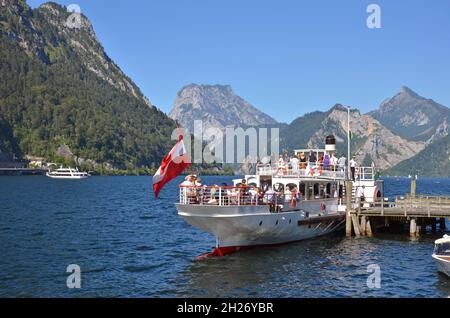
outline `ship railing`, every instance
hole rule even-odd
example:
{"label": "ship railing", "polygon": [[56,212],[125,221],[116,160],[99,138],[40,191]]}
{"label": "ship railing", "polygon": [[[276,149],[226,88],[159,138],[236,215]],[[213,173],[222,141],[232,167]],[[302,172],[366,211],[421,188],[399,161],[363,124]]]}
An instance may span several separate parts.
{"label": "ship railing", "polygon": [[232,186],[186,186],[180,185],[180,198],[179,203],[185,205],[198,205],[221,206],[257,206],[262,205],[271,206],[274,210],[281,209],[280,203],[285,203],[285,192],[268,191],[263,194],[258,188],[250,186],[240,186],[236,187]]}
{"label": "ship railing", "polygon": [[355,179],[359,180],[360,181],[371,181],[375,180],[375,176],[376,172],[374,167],[356,167],[355,172]]}
{"label": "ship railing", "polygon": [[291,177],[316,177],[341,178],[345,178],[347,174],[347,170],[346,167],[342,167],[330,165],[325,165],[318,163],[308,165],[300,162],[299,168],[295,168],[290,165],[283,164],[265,165],[258,165],[256,169],[257,169],[257,174],[261,176],[284,177],[288,178]]}

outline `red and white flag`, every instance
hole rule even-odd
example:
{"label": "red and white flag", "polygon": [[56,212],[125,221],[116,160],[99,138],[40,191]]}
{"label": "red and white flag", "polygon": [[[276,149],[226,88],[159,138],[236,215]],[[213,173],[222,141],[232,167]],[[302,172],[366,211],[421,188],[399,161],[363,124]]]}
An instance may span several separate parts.
{"label": "red and white flag", "polygon": [[179,140],[167,156],[163,159],[160,167],[156,173],[153,178],[153,189],[155,194],[155,198],[158,198],[159,193],[163,186],[181,174],[184,170],[190,166],[190,164],[185,146],[183,141],[183,137],[180,133]]}

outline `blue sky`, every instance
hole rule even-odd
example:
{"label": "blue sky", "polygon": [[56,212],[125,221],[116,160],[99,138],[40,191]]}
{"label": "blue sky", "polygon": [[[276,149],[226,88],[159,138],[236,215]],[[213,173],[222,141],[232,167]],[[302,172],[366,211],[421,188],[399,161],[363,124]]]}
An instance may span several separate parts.
{"label": "blue sky", "polygon": [[[179,88],[191,83],[231,85],[236,93],[279,121],[289,122],[305,113],[316,110],[327,110],[337,102],[360,108],[364,112],[375,109],[383,100],[396,94],[402,85],[406,85],[420,94],[450,107],[450,0],[345,1],[251,0],[132,0],[128,1],[84,0],[56,0],[65,6],[75,2],[91,21],[97,34],[107,53],[136,83],[153,103],[165,112],[169,113]],[[381,29],[369,29],[366,25],[368,14],[365,9],[371,2],[381,6]],[[31,6],[35,7],[47,1],[27,0]]]}

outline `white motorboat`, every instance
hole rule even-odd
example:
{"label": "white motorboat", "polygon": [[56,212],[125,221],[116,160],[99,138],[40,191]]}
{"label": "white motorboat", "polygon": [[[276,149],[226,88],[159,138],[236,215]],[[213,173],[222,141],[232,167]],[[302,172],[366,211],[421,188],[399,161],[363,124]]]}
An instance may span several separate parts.
{"label": "white motorboat", "polygon": [[434,252],[432,256],[435,260],[437,264],[438,270],[440,272],[445,274],[450,277],[450,236],[446,235],[444,235],[444,237],[438,240],[436,240],[435,244],[435,248]]}
{"label": "white motorboat", "polygon": [[62,167],[58,169],[47,173],[47,177],[55,179],[85,179],[91,176],[90,175],[90,174],[86,172],[80,172],[77,167],[76,169],[68,168],[64,168]]}

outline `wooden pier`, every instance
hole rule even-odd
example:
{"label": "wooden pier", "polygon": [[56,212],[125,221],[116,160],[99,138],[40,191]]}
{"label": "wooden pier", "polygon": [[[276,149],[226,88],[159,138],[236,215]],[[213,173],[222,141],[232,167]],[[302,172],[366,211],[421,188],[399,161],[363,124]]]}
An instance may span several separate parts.
{"label": "wooden pier", "polygon": [[23,168],[0,168],[0,176],[3,175],[11,175],[15,176],[22,175],[45,175],[48,170],[46,169],[41,169]]}
{"label": "wooden pier", "polygon": [[[352,231],[357,236],[366,235],[371,236],[374,228],[387,227],[391,225],[402,225],[409,224],[409,232],[411,236],[419,236],[421,231],[425,230],[428,225],[434,232],[437,228],[437,224],[442,231],[446,229],[445,219],[450,217],[450,196],[416,195],[416,180],[412,180],[411,185],[411,193],[401,197],[397,197],[394,202],[384,202],[384,198],[368,207],[358,203],[347,204],[348,209],[347,214],[346,235],[351,237]],[[351,184],[347,184],[347,193],[351,193]]]}

